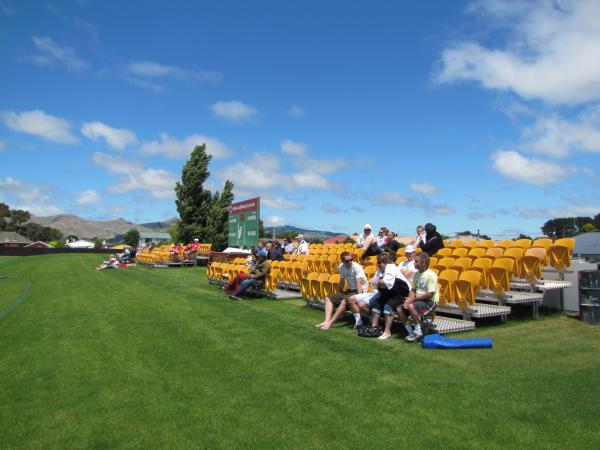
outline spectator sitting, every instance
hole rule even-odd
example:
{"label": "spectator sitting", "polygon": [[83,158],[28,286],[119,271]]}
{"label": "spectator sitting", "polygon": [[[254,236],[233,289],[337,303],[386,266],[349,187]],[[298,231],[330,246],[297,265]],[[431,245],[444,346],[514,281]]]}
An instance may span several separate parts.
{"label": "spectator sitting", "polygon": [[[426,253],[416,254],[415,261],[415,266],[418,272],[414,274],[413,286],[404,304],[397,307],[397,312],[409,335],[404,339],[408,342],[417,342],[423,335],[420,325],[421,321],[420,314],[428,310],[433,304],[438,302],[438,283],[437,276],[429,267],[430,258]],[[412,318],[415,324],[414,331],[412,325],[408,324],[408,314]]]}
{"label": "spectator sitting", "polygon": [[372,228],[369,224],[366,224],[364,228],[365,234],[365,238],[362,245],[363,253],[361,257],[363,263],[367,258],[371,256],[375,256],[381,253],[378,243],[379,236],[376,236],[371,233],[365,233]]}
{"label": "spectator sitting", "polygon": [[267,252],[268,256],[268,259],[272,261],[279,261],[283,259],[283,255],[281,247],[278,241],[268,241],[266,245]]}
{"label": "spectator sitting", "polygon": [[171,260],[175,261],[179,261],[183,248],[180,243],[174,243],[172,247],[169,250],[169,256]]}
{"label": "spectator sitting", "polygon": [[110,260],[103,261],[100,265],[96,267],[96,270],[111,269],[118,269],[119,267],[119,262],[117,258],[118,257],[112,256],[108,259]]}
{"label": "spectator sitting", "polygon": [[186,247],[184,251],[184,258],[187,259],[196,256],[198,249],[200,245],[199,243],[199,239],[195,238],[194,238],[192,243],[191,243],[187,246]]}
{"label": "spectator sitting", "polygon": [[118,254],[119,263],[126,263],[130,261],[131,257],[131,251],[129,246],[125,244],[123,253]]}
{"label": "spectator sitting", "polygon": [[419,247],[420,242],[425,242],[426,237],[424,228],[421,224],[416,227],[416,237],[412,244],[415,248]]}
{"label": "spectator sitting", "polygon": [[362,316],[369,317],[371,314],[371,309],[379,294],[378,289],[379,278],[376,273],[369,282],[373,292],[365,292],[353,295],[348,298],[348,308],[352,313],[355,319],[355,324],[353,328],[355,330],[363,326],[363,320]]}
{"label": "spectator sitting", "polygon": [[364,248],[364,244],[366,239],[370,236],[372,235],[372,228],[370,224],[365,224],[363,228],[363,233],[360,234],[357,240],[356,244],[358,248]]}
{"label": "spectator sitting", "polygon": [[274,248],[275,250],[276,260],[282,261],[284,258],[284,250],[279,240],[275,240],[273,243]]}
{"label": "spectator sitting", "polygon": [[304,236],[300,233],[296,238],[298,245],[297,254],[300,255],[307,255],[309,254],[309,250],[308,243],[304,240]]}
{"label": "spectator sitting", "polygon": [[415,261],[416,252],[413,246],[410,245],[405,247],[404,252],[407,259],[399,264],[398,267],[407,280],[412,284],[413,278],[417,270],[415,266]]}
{"label": "spectator sitting", "polygon": [[396,259],[398,250],[401,248],[401,244],[396,238],[397,235],[393,232],[390,231],[388,234],[388,238],[389,238],[387,246],[387,249],[391,254],[394,261]]}
{"label": "spectator sitting", "polygon": [[266,249],[263,248],[257,251],[257,261],[246,278],[240,284],[238,289],[232,295],[228,296],[233,300],[239,301],[249,287],[253,286],[257,286],[263,283],[270,270],[270,262],[267,258],[267,254]]}
{"label": "spectator sitting", "polygon": [[379,277],[378,288],[379,294],[374,302],[372,309],[372,326],[377,329],[382,311],[385,316],[385,326],[383,334],[378,338],[382,340],[388,339],[391,335],[391,329],[393,322],[394,313],[397,307],[403,304],[406,298],[409,294],[410,287],[408,282],[402,273],[390,258],[389,254],[385,253],[377,256],[378,269],[377,276]]}
{"label": "spectator sitting", "polygon": [[424,228],[425,236],[421,240],[419,246],[423,252],[427,253],[430,256],[434,255],[437,251],[444,247],[443,239],[441,235],[436,231],[436,226],[430,223],[427,223]]}
{"label": "spectator sitting", "polygon": [[[347,299],[354,294],[362,294],[367,292],[368,284],[367,278],[361,265],[353,261],[352,256],[349,252],[342,252],[341,257],[342,263],[339,265],[340,281],[336,292],[325,298],[325,320],[314,326],[327,331],[341,316],[346,310]],[[348,292],[343,291],[346,282],[348,286]],[[334,306],[338,307],[334,314]]]}
{"label": "spectator sitting", "polygon": [[292,239],[286,238],[284,240],[284,253],[287,254],[292,255],[294,251],[294,246],[291,240]]}

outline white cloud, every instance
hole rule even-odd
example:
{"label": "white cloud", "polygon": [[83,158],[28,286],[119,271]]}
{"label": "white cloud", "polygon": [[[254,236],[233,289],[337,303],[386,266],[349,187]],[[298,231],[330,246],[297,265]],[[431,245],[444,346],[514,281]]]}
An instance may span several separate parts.
{"label": "white cloud", "polygon": [[321,205],[321,209],[327,212],[335,214],[346,212],[348,210],[344,210],[333,204],[328,202],[325,203]]}
{"label": "white cloud", "polygon": [[22,60],[31,62],[40,66],[49,66],[58,63],[63,63],[70,71],[78,71],[89,67],[89,63],[77,57],[75,50],[69,47],[60,47],[51,37],[41,37],[33,36],[32,41],[39,53],[31,55],[25,56]]}
{"label": "white cloud", "polygon": [[390,191],[384,191],[375,195],[373,194],[367,194],[366,196],[368,200],[372,203],[376,205],[403,205],[407,204],[408,200],[405,196],[399,193]]}
{"label": "white cloud", "polygon": [[15,14],[15,10],[2,2],[0,2],[0,12],[1,12],[6,15],[13,15]]}
{"label": "white cloud", "polygon": [[490,22],[489,26],[503,27],[503,31],[508,30],[505,48],[488,48],[476,42],[470,41],[458,43],[444,50],[441,60],[443,66],[437,76],[437,82],[446,83],[467,80],[480,82],[485,88],[513,92],[526,99],[539,99],[556,104],[578,104],[600,99],[600,20],[600,1],[588,0],[559,2],[546,0],[503,2],[486,0],[475,3],[471,10]]}
{"label": "white cloud", "polygon": [[152,155],[161,154],[170,159],[181,159],[188,158],[191,152],[196,145],[206,144],[207,152],[215,158],[220,158],[228,156],[231,152],[227,146],[217,139],[198,134],[193,134],[181,140],[162,132],[160,141],[144,142],[140,148],[140,153]]}
{"label": "white cloud", "polygon": [[43,111],[39,110],[21,112],[20,114],[13,111],[4,112],[0,115],[6,125],[13,130],[37,136],[50,141],[61,143],[74,143],[79,140],[71,133],[71,124],[66,120],[47,114]]}
{"label": "white cloud", "polygon": [[175,194],[174,190],[178,177],[166,170],[149,168],[136,172],[129,173],[128,175],[121,177],[119,181],[116,185],[109,188],[110,193],[111,192],[120,194],[135,190],[148,191],[153,197],[161,199],[166,198],[175,198]]}
{"label": "white cloud", "polygon": [[219,117],[234,122],[239,122],[250,121],[258,115],[258,111],[254,107],[245,104],[239,101],[219,101],[210,106],[214,116]]}
{"label": "white cloud", "polygon": [[159,78],[169,78],[179,80],[190,80],[204,82],[220,82],[223,76],[217,72],[205,70],[195,70],[182,68],[177,66],[161,64],[153,61],[135,61],[128,64],[126,72],[132,75],[140,77]]}
{"label": "white cloud", "polygon": [[430,195],[436,192],[437,192],[438,189],[434,186],[428,183],[410,183],[410,189],[415,192],[427,195]]}
{"label": "white cloud", "polygon": [[261,205],[262,205],[277,209],[300,209],[303,207],[296,202],[290,199],[277,196],[265,195],[261,195]]}
{"label": "white cloud", "polygon": [[524,129],[523,134],[524,147],[538,153],[554,157],[564,157],[576,151],[600,153],[600,107],[589,108],[572,121],[567,121],[555,116],[538,118],[533,125]]}
{"label": "white cloud", "polygon": [[98,203],[101,199],[100,195],[95,191],[90,189],[81,192],[77,198],[77,202],[82,205],[90,204],[94,203]]}
{"label": "white cloud", "polygon": [[302,117],[305,115],[305,111],[302,107],[295,105],[291,105],[286,112],[289,116],[297,118]]}
{"label": "white cloud", "polygon": [[4,141],[0,140],[0,150],[4,149],[6,144],[5,143]]}
{"label": "white cloud", "polygon": [[264,152],[253,153],[247,160],[239,161],[232,165],[219,170],[220,178],[234,180],[235,187],[244,190],[256,192],[268,190],[274,188],[288,188],[289,184],[289,180],[279,172],[280,168],[279,160],[276,155]]}
{"label": "white cloud", "polygon": [[322,174],[326,174],[336,172],[346,167],[346,162],[341,158],[337,158],[333,160],[321,160],[307,159],[300,161],[298,165],[302,166],[304,168],[309,171],[313,171]]}
{"label": "white cloud", "polygon": [[100,138],[103,138],[110,147],[117,150],[124,150],[128,145],[136,143],[138,140],[136,134],[127,129],[121,129],[113,128],[101,122],[84,122],[81,128],[81,133],[88,138],[96,141]]}
{"label": "white cloud", "polygon": [[499,173],[506,178],[525,183],[540,186],[557,183],[574,172],[574,169],[558,164],[554,162],[528,158],[515,151],[499,151],[491,155],[493,162],[493,168]]}
{"label": "white cloud", "polygon": [[130,160],[97,152],[93,156],[93,163],[105,169],[111,174],[120,175],[117,184],[109,188],[109,192],[121,194],[131,191],[137,190],[146,191],[156,198],[175,198],[174,190],[175,184],[179,178],[174,174],[163,169],[144,168],[139,161]]}
{"label": "white cloud", "polygon": [[93,156],[93,163],[98,166],[102,167],[112,174],[122,174],[135,173],[141,171],[143,167],[141,162],[113,156],[107,154],[96,152]]}
{"label": "white cloud", "polygon": [[28,211],[34,215],[42,216],[59,214],[65,211],[53,205],[50,198],[46,193],[51,189],[46,185],[39,185],[22,182],[11,177],[6,177],[0,180],[0,200],[8,202],[5,197],[10,197],[14,200],[10,202],[12,209],[19,209]]}
{"label": "white cloud", "polygon": [[296,187],[301,188],[307,188],[326,189],[330,187],[329,181],[321,175],[313,172],[300,172],[292,175],[292,179]]}
{"label": "white cloud", "polygon": [[287,225],[289,221],[285,218],[278,216],[272,215],[274,216],[267,216],[262,218],[265,227],[277,227]]}
{"label": "white cloud", "polygon": [[576,217],[583,216],[594,217],[600,210],[600,204],[586,206],[570,204],[566,204],[558,207],[535,208],[519,207],[515,208],[518,216],[525,218],[542,218],[565,217]]}
{"label": "white cloud", "polygon": [[281,142],[281,149],[284,153],[296,156],[304,156],[307,152],[307,147],[305,144],[293,141],[288,139]]}

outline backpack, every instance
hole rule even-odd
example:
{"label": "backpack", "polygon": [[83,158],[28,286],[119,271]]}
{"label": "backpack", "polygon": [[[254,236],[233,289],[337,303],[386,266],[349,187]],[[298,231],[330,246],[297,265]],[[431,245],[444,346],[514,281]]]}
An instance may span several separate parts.
{"label": "backpack", "polygon": [[378,337],[382,335],[383,331],[379,328],[372,327],[368,326],[363,326],[359,328],[358,327],[357,334],[358,336],[365,337]]}

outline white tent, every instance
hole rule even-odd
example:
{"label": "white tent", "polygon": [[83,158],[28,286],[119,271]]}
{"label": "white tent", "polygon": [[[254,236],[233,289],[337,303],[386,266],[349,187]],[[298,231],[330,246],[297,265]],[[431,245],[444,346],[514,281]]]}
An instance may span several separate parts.
{"label": "white tent", "polygon": [[66,244],[69,248],[94,248],[94,243],[84,240],[78,240],[76,241],[70,242]]}

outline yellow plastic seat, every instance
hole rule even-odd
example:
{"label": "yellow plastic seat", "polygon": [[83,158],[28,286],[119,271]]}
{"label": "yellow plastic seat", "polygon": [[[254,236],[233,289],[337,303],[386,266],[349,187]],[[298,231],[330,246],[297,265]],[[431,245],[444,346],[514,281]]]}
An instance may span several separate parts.
{"label": "yellow plastic seat", "polygon": [[327,280],[323,282],[323,293],[324,297],[322,298],[329,297],[332,293],[337,292],[340,281],[340,275],[338,274],[331,274]]}
{"label": "yellow plastic seat", "polygon": [[444,270],[448,269],[454,264],[455,260],[454,258],[448,257],[444,257],[438,260],[438,261],[433,267],[437,269],[441,272]]}
{"label": "yellow plastic seat", "polygon": [[505,250],[501,258],[512,258],[515,263],[513,271],[514,270],[518,276],[521,276],[521,259],[524,253],[524,249],[520,247],[512,247]]}
{"label": "yellow plastic seat", "polygon": [[398,265],[407,260],[407,257],[405,256],[400,256],[396,258],[395,263],[397,265]]}
{"label": "yellow plastic seat", "polygon": [[467,253],[467,257],[473,260],[475,260],[485,255],[485,253],[487,249],[479,247],[475,247],[477,248],[472,248],[470,249],[468,255]]}
{"label": "yellow plastic seat", "polygon": [[459,307],[466,308],[474,305],[476,301],[476,297],[481,285],[481,272],[468,270],[460,274],[459,278],[455,282],[455,300]]}
{"label": "yellow plastic seat", "polygon": [[374,277],[377,271],[377,267],[375,266],[369,266],[364,269],[364,271],[366,276],[369,283],[369,285],[368,290],[371,291],[372,289],[371,285],[370,284],[371,279]]}
{"label": "yellow plastic seat", "polygon": [[479,258],[488,258],[492,260],[492,261],[496,259],[501,257],[504,252],[504,249],[500,247],[492,247],[487,249],[484,255]]}
{"label": "yellow plastic seat", "polygon": [[452,252],[451,256],[457,258],[463,257],[467,255],[470,249],[466,247],[460,247],[452,250]]}
{"label": "yellow plastic seat", "polygon": [[317,278],[311,282],[311,291],[313,300],[324,301],[325,296],[324,293],[324,288],[323,283],[329,280],[330,274],[319,274]]}
{"label": "yellow plastic seat", "polygon": [[542,279],[542,269],[547,263],[547,253],[545,248],[541,247],[531,247],[526,250],[524,256],[520,259],[521,266],[520,271],[522,276],[528,278],[533,275],[537,279]]}
{"label": "yellow plastic seat", "polygon": [[505,292],[510,290],[510,284],[515,264],[513,259],[509,258],[499,258],[493,261],[492,267],[489,270],[489,281],[491,289],[497,292]]}
{"label": "yellow plastic seat", "polygon": [[479,241],[478,246],[478,247],[485,248],[490,248],[495,246],[495,241],[493,240],[482,240],[484,241]]}
{"label": "yellow plastic seat", "polygon": [[450,256],[452,253],[453,248],[445,247],[443,248],[438,250],[435,254],[437,256],[443,257],[444,256]]}
{"label": "yellow plastic seat", "polygon": [[510,240],[500,240],[502,241],[498,241],[495,245],[495,247],[500,247],[504,249],[507,249],[513,246],[514,245],[514,241]]}
{"label": "yellow plastic seat", "polygon": [[535,240],[534,240],[532,244],[532,247],[538,247],[545,248],[547,252],[548,250],[552,245],[553,244],[552,239],[548,238],[539,238]]}
{"label": "yellow plastic seat", "polygon": [[463,247],[469,248],[469,249],[478,247],[479,242],[476,240],[469,240],[463,244]]}
{"label": "yellow plastic seat", "polygon": [[455,303],[455,293],[454,282],[459,278],[459,272],[455,270],[451,269],[447,269],[440,272],[438,276],[438,284],[439,300],[440,304],[445,306],[449,303]]}
{"label": "yellow plastic seat", "polygon": [[560,271],[570,267],[571,263],[572,252],[575,244],[575,239],[571,238],[563,238],[555,241],[553,245],[549,248],[548,257],[551,266]]}
{"label": "yellow plastic seat", "polygon": [[481,282],[483,286],[490,289],[489,275],[489,271],[493,264],[493,260],[488,258],[480,258],[474,260],[472,266],[468,269],[478,271],[482,274]]}
{"label": "yellow plastic seat", "polygon": [[525,250],[531,247],[533,243],[534,242],[530,239],[519,239],[514,241],[513,245],[519,247],[523,248]]}
{"label": "yellow plastic seat", "polygon": [[467,270],[471,267],[472,263],[472,259],[465,257],[460,257],[459,259],[458,257],[450,267],[450,269],[455,270],[460,273]]}
{"label": "yellow plastic seat", "polygon": [[315,272],[311,272],[306,275],[306,277],[302,278],[300,282],[300,290],[302,297],[306,300],[313,300],[312,287],[312,282],[318,278],[319,274]]}
{"label": "yellow plastic seat", "polygon": [[456,248],[461,247],[463,246],[463,242],[459,239],[458,239],[450,242],[446,247],[452,249]]}
{"label": "yellow plastic seat", "polygon": [[280,272],[279,269],[271,269],[269,273],[266,277],[265,279],[264,290],[271,293],[274,293],[277,287],[277,283]]}

